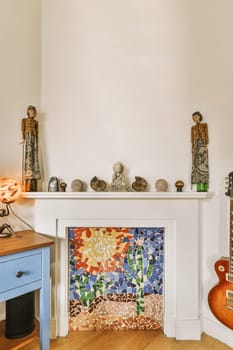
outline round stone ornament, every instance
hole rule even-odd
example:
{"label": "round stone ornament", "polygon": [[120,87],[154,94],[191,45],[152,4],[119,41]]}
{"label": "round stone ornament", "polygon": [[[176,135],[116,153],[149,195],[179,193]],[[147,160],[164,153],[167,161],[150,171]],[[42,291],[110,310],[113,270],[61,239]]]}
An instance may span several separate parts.
{"label": "round stone ornament", "polygon": [[73,192],[82,192],[83,190],[83,183],[80,179],[76,179],[74,180],[73,180],[71,184],[71,188]]}
{"label": "round stone ornament", "polygon": [[168,188],[168,182],[164,179],[158,179],[155,184],[156,191],[161,192],[167,192]]}

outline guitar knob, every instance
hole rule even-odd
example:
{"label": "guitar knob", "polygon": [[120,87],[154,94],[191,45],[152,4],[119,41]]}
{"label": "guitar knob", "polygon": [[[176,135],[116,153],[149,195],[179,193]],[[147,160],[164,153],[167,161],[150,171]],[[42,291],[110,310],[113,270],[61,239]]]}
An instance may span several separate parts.
{"label": "guitar knob", "polygon": [[220,265],[219,264],[218,269],[220,272],[224,272],[225,270],[224,266]]}

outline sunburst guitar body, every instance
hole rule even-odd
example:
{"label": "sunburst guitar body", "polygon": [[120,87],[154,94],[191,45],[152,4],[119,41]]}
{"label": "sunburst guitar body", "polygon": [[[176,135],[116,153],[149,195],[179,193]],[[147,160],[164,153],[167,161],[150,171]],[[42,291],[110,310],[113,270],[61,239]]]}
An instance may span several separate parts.
{"label": "sunburst guitar body", "polygon": [[[215,266],[215,270],[219,280],[219,283],[211,289],[208,296],[208,300],[209,306],[212,312],[219,321],[229,328],[233,329],[233,276],[229,272],[229,259],[223,258],[216,261]],[[229,280],[232,279],[232,282]]]}
{"label": "sunburst guitar body", "polygon": [[233,197],[233,191],[232,187],[233,179],[233,172],[231,172],[228,177],[229,179],[229,183],[226,195],[231,197],[230,200],[230,215],[229,252],[229,258],[222,258],[215,262],[215,270],[219,280],[218,284],[211,289],[208,295],[208,300],[209,306],[212,312],[219,321],[231,329],[233,329]]}

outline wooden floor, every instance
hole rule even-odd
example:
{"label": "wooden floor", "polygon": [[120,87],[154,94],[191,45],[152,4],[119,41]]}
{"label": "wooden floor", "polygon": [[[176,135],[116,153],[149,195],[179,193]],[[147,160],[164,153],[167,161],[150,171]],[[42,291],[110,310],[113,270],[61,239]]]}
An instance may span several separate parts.
{"label": "wooden floor", "polygon": [[[69,334],[69,336],[50,341],[50,349],[67,350],[146,350],[207,350],[226,350],[231,348],[208,336],[203,333],[201,341],[178,341],[174,339],[165,337],[161,331],[120,331],[116,332],[106,331],[97,331],[89,332],[73,332]],[[23,348],[23,350],[39,350],[39,342],[37,340]]]}

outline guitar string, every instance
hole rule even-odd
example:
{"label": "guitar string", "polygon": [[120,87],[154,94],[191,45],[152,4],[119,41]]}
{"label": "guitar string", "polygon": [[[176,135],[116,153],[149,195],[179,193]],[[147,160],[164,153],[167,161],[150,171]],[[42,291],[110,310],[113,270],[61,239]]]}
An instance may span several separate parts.
{"label": "guitar string", "polygon": [[229,287],[231,293],[231,297],[230,300],[232,298],[233,288],[232,284],[233,266],[233,198],[230,198],[230,232],[229,249],[230,249],[229,254],[229,272],[230,276]]}

